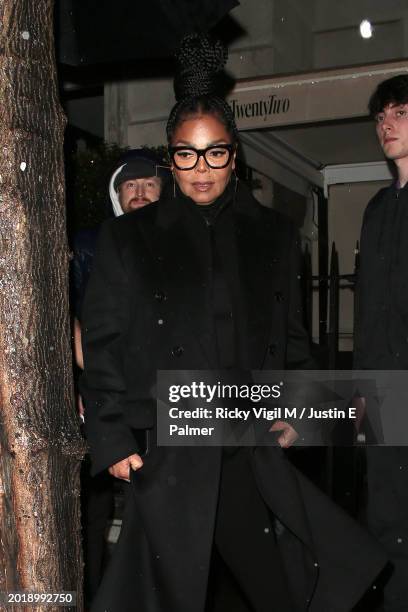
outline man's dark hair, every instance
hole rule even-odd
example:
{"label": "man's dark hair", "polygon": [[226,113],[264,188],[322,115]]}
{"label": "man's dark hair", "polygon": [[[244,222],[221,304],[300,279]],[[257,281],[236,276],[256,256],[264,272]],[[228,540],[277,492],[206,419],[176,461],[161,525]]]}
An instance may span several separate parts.
{"label": "man's dark hair", "polygon": [[375,118],[377,114],[383,111],[385,107],[391,104],[403,104],[408,103],[408,74],[400,74],[384,81],[379,84],[369,100],[368,108],[371,117]]}
{"label": "man's dark hair", "polygon": [[214,115],[224,125],[234,144],[238,142],[238,132],[232,110],[228,103],[219,94],[222,87],[222,72],[227,59],[227,51],[221,42],[212,40],[207,34],[193,34],[184,37],[177,55],[177,70],[174,82],[174,86],[177,103],[171,111],[167,125],[167,135],[168,143],[171,144],[174,132],[181,123],[192,116],[199,114],[207,114]]}

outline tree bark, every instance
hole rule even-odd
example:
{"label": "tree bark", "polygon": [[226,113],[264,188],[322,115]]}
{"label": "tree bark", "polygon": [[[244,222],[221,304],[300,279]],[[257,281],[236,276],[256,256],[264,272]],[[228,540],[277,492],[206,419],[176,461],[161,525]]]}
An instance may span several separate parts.
{"label": "tree bark", "polygon": [[[40,593],[77,591],[81,611],[82,563],[80,541],[79,486],[79,466],[83,450],[73,398],[71,349],[68,304],[68,248],[66,240],[62,141],[65,119],[59,103],[54,50],[53,25],[53,0],[0,0],[0,502],[0,591],[28,590]],[[20,605],[17,610],[62,610],[56,606],[27,607]]]}

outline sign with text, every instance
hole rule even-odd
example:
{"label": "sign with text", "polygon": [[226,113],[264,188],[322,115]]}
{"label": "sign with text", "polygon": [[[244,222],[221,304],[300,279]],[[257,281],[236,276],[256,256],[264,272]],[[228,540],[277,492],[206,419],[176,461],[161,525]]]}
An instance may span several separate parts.
{"label": "sign with text", "polygon": [[367,116],[368,98],[378,83],[387,78],[408,71],[408,64],[402,61],[377,65],[320,71],[298,75],[270,77],[238,81],[228,100],[233,112],[239,130],[255,129],[315,122],[319,122]]}

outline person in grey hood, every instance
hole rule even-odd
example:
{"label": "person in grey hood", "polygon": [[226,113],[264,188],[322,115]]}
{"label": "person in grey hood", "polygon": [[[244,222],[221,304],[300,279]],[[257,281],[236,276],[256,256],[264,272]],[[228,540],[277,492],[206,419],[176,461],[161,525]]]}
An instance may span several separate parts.
{"label": "person in grey hood", "polygon": [[[159,199],[166,179],[171,175],[169,167],[165,164],[160,156],[146,148],[129,149],[119,160],[110,176],[108,188],[111,209],[115,217],[141,208]],[[77,231],[73,239],[73,250],[74,256],[71,266],[71,298],[75,318],[80,320],[80,313],[84,294],[92,264],[96,241],[99,231],[99,227]]]}
{"label": "person in grey hood", "polygon": [[157,159],[144,149],[130,151],[126,154],[118,168],[113,172],[109,184],[109,194],[115,216],[119,216],[126,213],[139,209],[150,203],[157,201],[159,199],[164,181],[169,172],[167,167],[159,164]]}

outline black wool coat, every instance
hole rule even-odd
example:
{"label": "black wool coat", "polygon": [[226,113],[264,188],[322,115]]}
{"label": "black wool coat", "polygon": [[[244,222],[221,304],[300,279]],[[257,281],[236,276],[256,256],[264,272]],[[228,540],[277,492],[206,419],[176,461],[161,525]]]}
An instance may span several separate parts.
{"label": "black wool coat", "polygon": [[[103,227],[83,310],[83,340],[85,372],[82,388],[86,403],[86,427],[95,473],[138,450],[135,433],[154,427],[156,370],[216,368],[210,321],[207,269],[199,225],[205,223],[190,201],[183,197],[169,198],[109,222]],[[220,448],[158,447],[153,443],[141,469],[133,474],[122,533],[93,610],[157,612],[203,612],[205,601],[219,486],[221,455]],[[297,612],[349,612],[386,562],[382,552],[370,537],[289,464],[280,448],[261,447],[246,450],[260,493],[278,521],[279,546]],[[261,207],[244,187],[240,187],[216,225],[229,239],[218,243],[226,277],[239,279],[238,303],[233,305],[246,339],[242,366],[254,369],[308,368],[311,364],[307,335],[302,326],[297,232],[290,221],[272,210]],[[231,260],[239,271],[228,268]]]}

